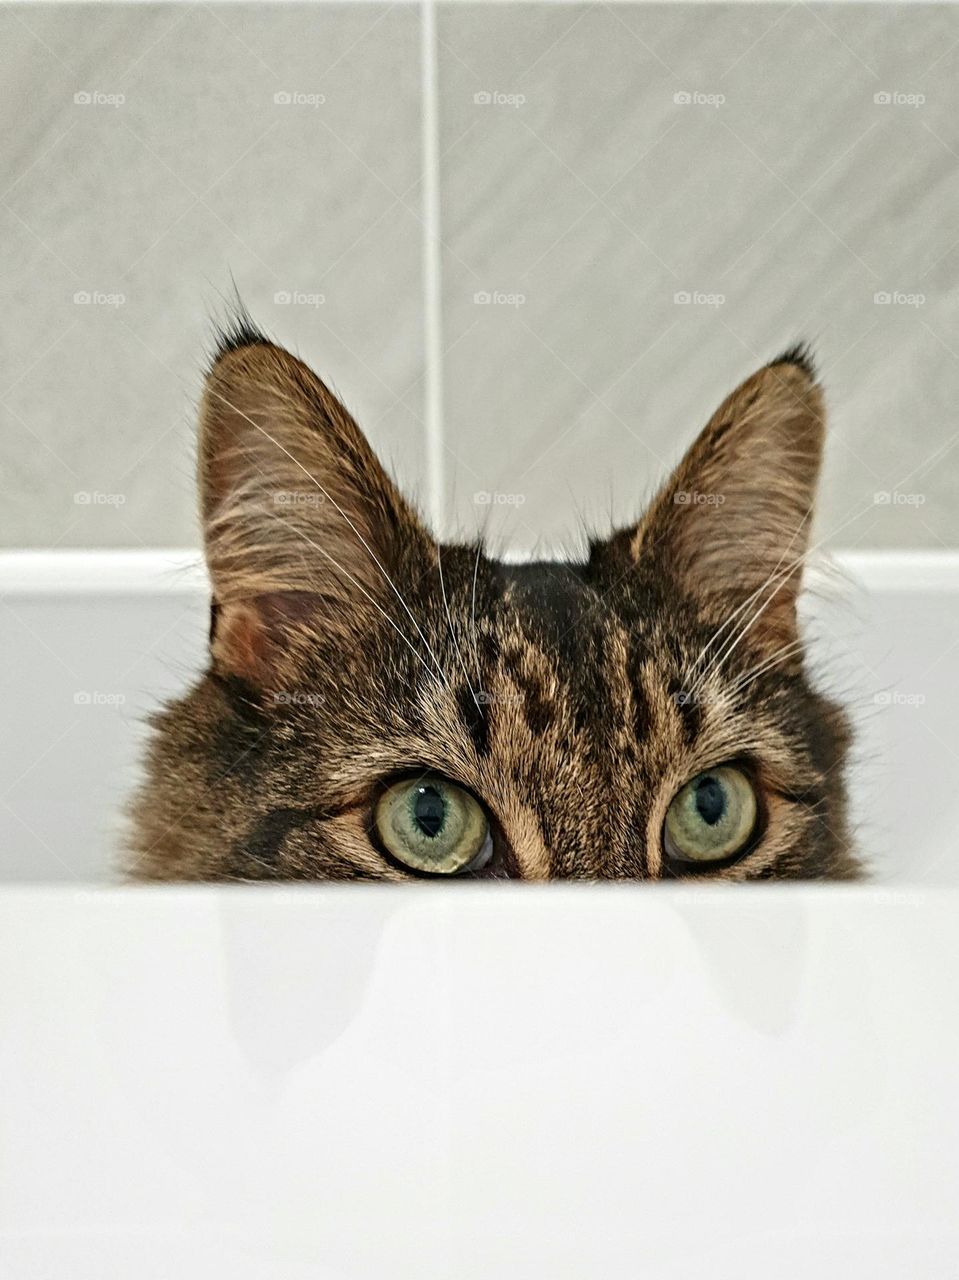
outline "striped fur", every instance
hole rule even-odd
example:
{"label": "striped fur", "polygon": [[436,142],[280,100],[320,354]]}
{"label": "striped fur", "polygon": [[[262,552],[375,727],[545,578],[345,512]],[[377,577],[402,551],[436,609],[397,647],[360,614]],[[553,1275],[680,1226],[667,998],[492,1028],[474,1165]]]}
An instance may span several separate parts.
{"label": "striped fur", "polygon": [[225,340],[211,370],[200,416],[200,488],[213,593],[210,668],[194,690],[156,715],[146,783],[133,805],[129,871],[134,877],[156,880],[405,880],[369,838],[372,805],[384,781],[407,771],[436,770],[473,792],[492,816],[497,850],[483,877],[528,879],[653,879],[675,874],[663,859],[661,833],[669,800],[691,776],[724,761],[738,761],[753,774],[761,796],[763,836],[742,860],[696,879],[850,878],[859,872],[845,824],[844,766],[848,735],[843,713],[810,684],[795,609],[820,457],[823,405],[807,355],[793,351],[754,375],[724,403],[638,524],[594,543],[583,563],[503,564],[477,544],[439,547],[382,469],[344,407],[305,366],[246,325]]}

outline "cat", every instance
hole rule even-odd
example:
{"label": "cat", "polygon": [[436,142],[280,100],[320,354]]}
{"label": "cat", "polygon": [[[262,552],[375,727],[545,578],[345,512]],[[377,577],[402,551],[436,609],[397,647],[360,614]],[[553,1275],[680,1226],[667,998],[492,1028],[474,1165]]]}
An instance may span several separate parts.
{"label": "cat", "polygon": [[824,403],[810,355],[797,346],[752,375],[725,400],[637,523],[591,543],[581,562],[502,563],[481,542],[439,546],[388,476],[345,407],[304,363],[272,343],[242,315],[221,334],[203,391],[199,430],[199,491],[212,598],[208,671],[191,691],[153,717],[145,783],[133,803],[129,874],[143,880],[662,880],[853,879],[861,873],[847,826],[844,772],[850,735],[843,710],[815,688],[807,673],[796,607],[822,448]]}

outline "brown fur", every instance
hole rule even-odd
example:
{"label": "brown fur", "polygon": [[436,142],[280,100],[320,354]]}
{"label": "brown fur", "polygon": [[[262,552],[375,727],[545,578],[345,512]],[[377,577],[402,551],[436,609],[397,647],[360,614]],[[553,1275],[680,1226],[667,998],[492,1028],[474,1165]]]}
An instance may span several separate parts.
{"label": "brown fur", "polygon": [[755,374],[726,400],[638,524],[593,544],[586,563],[502,564],[477,545],[439,547],[385,474],[348,412],[306,366],[247,327],[225,342],[209,376],[200,415],[200,488],[213,600],[210,669],[195,689],[156,716],[146,784],[134,803],[131,874],[151,880],[414,879],[382,854],[370,836],[372,807],[386,780],[431,769],[473,792],[491,816],[496,849],[481,878],[655,879],[678,874],[663,856],[661,833],[669,801],[694,774],[725,762],[736,761],[753,776],[760,797],[762,835],[737,862],[690,873],[698,879],[849,878],[858,872],[847,834],[843,774],[848,732],[842,712],[812,687],[805,672],[795,608],[821,451],[823,404],[807,358],[795,351]]}

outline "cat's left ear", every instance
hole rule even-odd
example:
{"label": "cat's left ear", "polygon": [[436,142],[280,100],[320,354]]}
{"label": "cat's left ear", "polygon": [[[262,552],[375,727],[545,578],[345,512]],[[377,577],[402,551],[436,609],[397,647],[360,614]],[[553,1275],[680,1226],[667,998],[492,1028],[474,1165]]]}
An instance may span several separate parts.
{"label": "cat's left ear", "polygon": [[811,361],[805,350],[795,349],[752,375],[723,402],[637,525],[617,533],[605,549],[644,564],[670,578],[712,616],[727,618],[733,608],[755,595],[754,641],[767,645],[782,644],[797,635],[796,604],[809,537],[824,434],[824,404]]}

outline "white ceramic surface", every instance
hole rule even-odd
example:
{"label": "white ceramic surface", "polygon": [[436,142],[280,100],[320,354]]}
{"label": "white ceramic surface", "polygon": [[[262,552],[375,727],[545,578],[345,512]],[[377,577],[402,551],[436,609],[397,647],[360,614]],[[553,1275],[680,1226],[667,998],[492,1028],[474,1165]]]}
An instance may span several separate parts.
{"label": "white ceramic surface", "polygon": [[0,1274],[22,1280],[548,1280],[903,1280],[944,1280],[959,1273],[959,1108],[956,1100],[959,897],[951,891],[776,886],[722,891],[590,886],[260,890],[7,888],[0,895]]}

